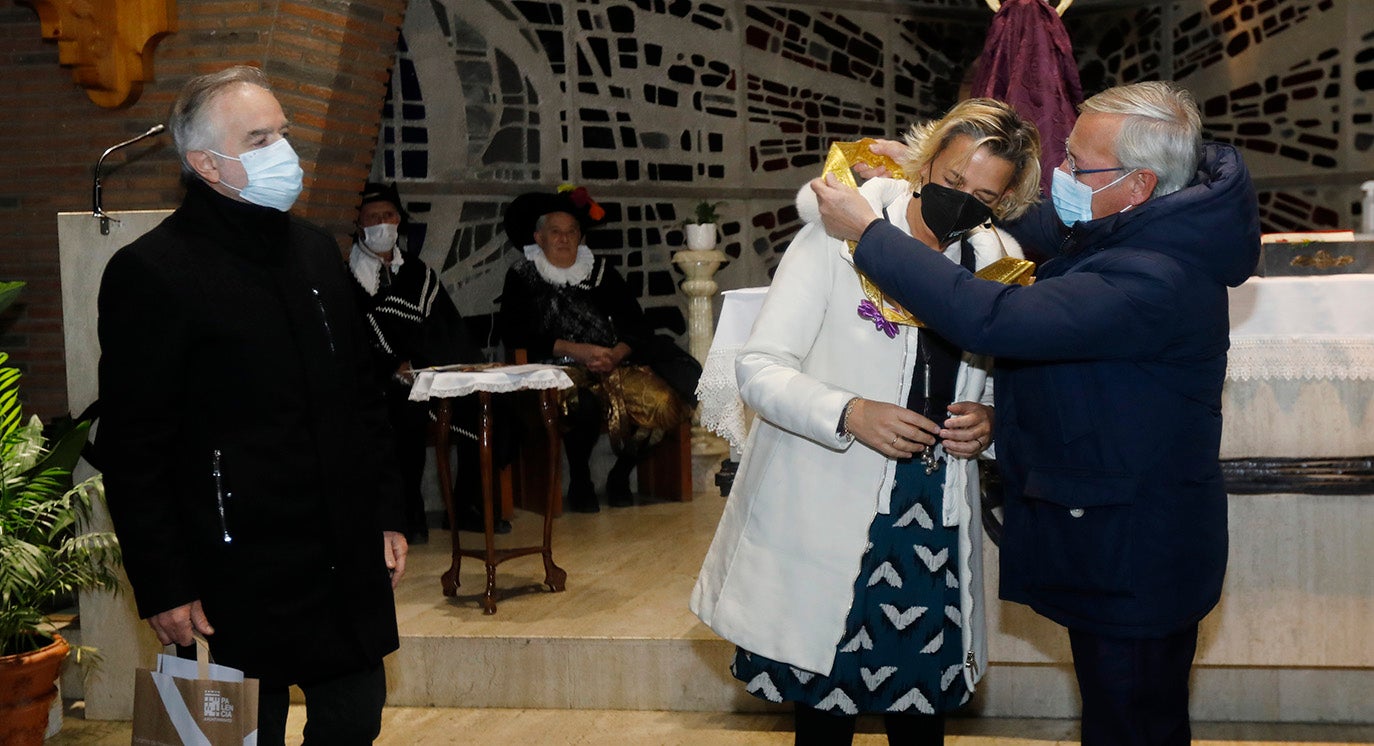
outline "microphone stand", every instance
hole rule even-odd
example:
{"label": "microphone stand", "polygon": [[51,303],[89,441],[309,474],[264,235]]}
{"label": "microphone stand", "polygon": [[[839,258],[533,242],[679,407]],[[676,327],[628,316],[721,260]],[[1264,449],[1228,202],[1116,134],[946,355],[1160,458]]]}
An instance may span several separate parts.
{"label": "microphone stand", "polygon": [[109,221],[119,222],[119,220],[108,215],[103,211],[102,202],[101,168],[105,158],[115,151],[131,145],[144,139],[162,133],[166,128],[164,124],[156,124],[143,133],[137,136],[119,143],[105,150],[100,157],[95,167],[93,187],[93,206],[92,217],[100,218],[100,231],[102,235],[109,235]]}

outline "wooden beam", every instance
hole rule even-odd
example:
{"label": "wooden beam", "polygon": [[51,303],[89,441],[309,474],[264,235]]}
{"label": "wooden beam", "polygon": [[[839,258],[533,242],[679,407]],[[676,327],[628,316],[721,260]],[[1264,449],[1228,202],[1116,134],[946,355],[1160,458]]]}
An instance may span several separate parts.
{"label": "wooden beam", "polygon": [[165,35],[175,32],[176,14],[175,0],[18,0],[33,7],[38,12],[43,38],[57,42],[60,65],[72,68],[74,81],[85,89],[90,100],[104,108],[119,108],[133,104],[142,92],[143,83],[153,78],[153,55],[157,42]]}

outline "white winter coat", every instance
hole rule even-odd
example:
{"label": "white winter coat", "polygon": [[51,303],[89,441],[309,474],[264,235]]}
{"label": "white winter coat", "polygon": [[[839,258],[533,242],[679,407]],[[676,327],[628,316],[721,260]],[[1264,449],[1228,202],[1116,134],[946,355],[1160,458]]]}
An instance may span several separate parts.
{"label": "white winter coat", "polygon": [[[888,510],[896,462],[835,432],[843,409],[852,396],[905,405],[916,359],[917,331],[907,326],[891,339],[856,312],[864,297],[846,245],[824,234],[810,189],[804,186],[797,198],[806,224],[785,252],[751,335],[735,361],[742,400],[757,413],[728,502],[689,602],[694,613],[720,636],[750,651],[828,676],[851,604],[871,521]],[[971,690],[986,666],[981,543],[982,527],[976,462],[950,457],[945,468],[943,524],[958,527],[961,606],[966,680]],[[885,203],[892,223],[909,233],[905,215],[911,196],[907,182],[874,178],[861,190],[880,213]],[[959,368],[954,400],[993,403],[988,359],[966,354]],[[980,230],[970,236],[980,268],[1007,254],[1020,257],[1020,249],[1008,235]],[[950,251],[957,262],[957,243]]]}

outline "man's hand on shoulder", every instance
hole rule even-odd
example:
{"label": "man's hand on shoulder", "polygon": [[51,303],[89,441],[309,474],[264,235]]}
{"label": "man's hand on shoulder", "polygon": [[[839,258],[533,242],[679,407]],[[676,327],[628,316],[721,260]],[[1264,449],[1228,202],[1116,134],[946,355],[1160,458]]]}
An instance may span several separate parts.
{"label": "man's hand on shoulder", "polygon": [[817,197],[819,209],[826,232],[832,237],[844,240],[858,241],[870,223],[878,218],[872,207],[858,190],[841,183],[831,173],[811,181],[811,187]]}
{"label": "man's hand on shoulder", "polygon": [[203,611],[200,599],[190,603],[170,609],[150,617],[146,620],[157,636],[161,645],[175,644],[186,646],[193,644],[193,633],[199,633],[205,636],[213,635],[214,631]]}

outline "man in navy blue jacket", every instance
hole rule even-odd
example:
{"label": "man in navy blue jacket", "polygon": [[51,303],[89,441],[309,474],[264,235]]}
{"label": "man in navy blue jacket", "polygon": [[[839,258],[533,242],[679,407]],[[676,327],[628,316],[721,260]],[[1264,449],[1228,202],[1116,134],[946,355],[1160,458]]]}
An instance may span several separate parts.
{"label": "man in navy blue jacket", "polygon": [[858,193],[826,179],[813,182],[827,229],[833,236],[858,241],[854,264],[900,304],[965,350],[997,356],[995,442],[1006,495],[1000,586],[1003,599],[1024,603],[1068,630],[1083,704],[1082,736],[1084,745],[1189,744],[1188,677],[1196,647],[1198,623],[1219,600],[1227,555],[1227,503],[1219,462],[1222,387],[1229,339],[1227,288],[1244,282],[1256,265],[1259,248],[1258,208],[1249,173],[1233,147],[1202,142],[1199,112],[1189,93],[1169,83],[1149,82],[1110,89],[1088,100],[1067,143],[1068,156],[1053,175],[1053,204],[1041,204],[1010,229],[1022,243],[1051,257],[1028,288],[980,280],[877,217]]}

